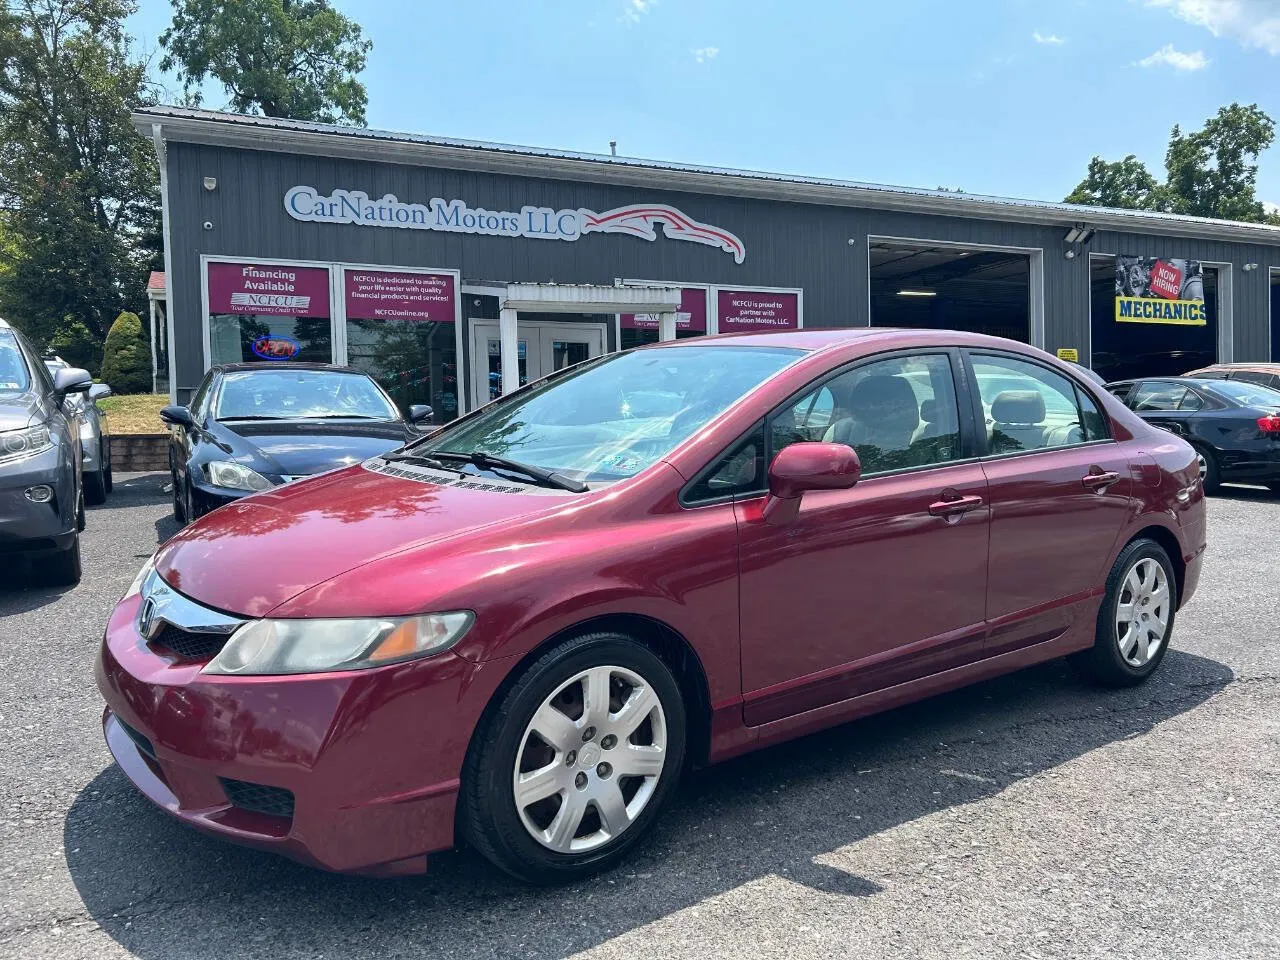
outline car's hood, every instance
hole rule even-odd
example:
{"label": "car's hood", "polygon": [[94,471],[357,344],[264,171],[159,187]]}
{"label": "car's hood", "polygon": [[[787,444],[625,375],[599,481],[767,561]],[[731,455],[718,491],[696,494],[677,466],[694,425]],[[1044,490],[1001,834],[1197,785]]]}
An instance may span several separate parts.
{"label": "car's hood", "polygon": [[243,421],[219,424],[237,460],[261,473],[288,476],[305,476],[360,462],[400,446],[413,436],[404,423],[393,421],[376,421],[336,420],[315,422]]}
{"label": "car's hood", "polygon": [[459,485],[458,475],[391,467],[392,471],[415,477],[408,480],[359,465],[323,476],[300,481],[222,507],[181,531],[158,551],[156,563],[160,575],[176,589],[203,604],[235,614],[260,617],[296,595],[356,567],[396,553],[434,543],[449,547],[482,529],[560,510],[581,498],[572,494],[485,478]]}
{"label": "car's hood", "polygon": [[0,398],[0,431],[20,429],[29,425],[32,421],[37,409],[38,401],[34,394],[27,394],[16,396],[11,394]]}

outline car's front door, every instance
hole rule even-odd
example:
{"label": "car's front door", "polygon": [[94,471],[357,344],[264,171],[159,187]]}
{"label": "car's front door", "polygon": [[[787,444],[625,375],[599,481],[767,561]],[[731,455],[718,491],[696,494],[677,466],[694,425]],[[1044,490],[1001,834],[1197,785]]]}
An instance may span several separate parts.
{"label": "car's front door", "polygon": [[983,645],[989,514],[985,476],[973,455],[970,407],[957,396],[959,352],[937,351],[899,355],[861,362],[818,384],[774,413],[765,425],[769,458],[789,443],[817,440],[847,443],[860,455],[864,477],[851,489],[805,493],[797,517],[777,526],[763,519],[763,495],[736,502],[740,545],[740,595],[744,716],[749,726],[765,723],[978,659]]}
{"label": "car's front door", "polygon": [[1109,423],[1088,390],[1052,368],[1022,357],[976,351],[968,354],[981,417],[984,421],[988,451],[984,461],[992,510],[987,615],[990,631],[986,654],[994,655],[1060,637],[1080,616],[1094,609],[1106,575],[1106,566],[1129,509],[1133,483],[1129,449],[1112,439]]}

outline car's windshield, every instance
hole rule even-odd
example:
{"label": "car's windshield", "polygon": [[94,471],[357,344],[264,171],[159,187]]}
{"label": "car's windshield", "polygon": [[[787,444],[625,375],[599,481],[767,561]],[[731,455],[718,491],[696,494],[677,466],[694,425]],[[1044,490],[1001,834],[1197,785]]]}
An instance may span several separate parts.
{"label": "car's windshield", "polygon": [[215,417],[224,420],[246,418],[258,419],[351,418],[389,420],[398,416],[392,404],[369,378],[361,374],[332,371],[286,369],[258,371],[234,371],[224,375],[217,402]]}
{"label": "car's windshield", "polygon": [[1280,391],[1267,387],[1245,381],[1232,380],[1212,381],[1211,389],[1232,399],[1244,405],[1280,409]]}
{"label": "car's windshield", "polygon": [[0,330],[0,393],[24,393],[30,388],[30,375],[24,357],[14,334],[8,330]]}
{"label": "car's windshield", "polygon": [[454,428],[446,428],[415,448],[415,452],[447,451],[505,457],[584,481],[614,481],[630,477],[658,460],[749,391],[804,354],[790,348],[687,345],[635,351],[617,355],[533,388],[530,392],[498,403]]}

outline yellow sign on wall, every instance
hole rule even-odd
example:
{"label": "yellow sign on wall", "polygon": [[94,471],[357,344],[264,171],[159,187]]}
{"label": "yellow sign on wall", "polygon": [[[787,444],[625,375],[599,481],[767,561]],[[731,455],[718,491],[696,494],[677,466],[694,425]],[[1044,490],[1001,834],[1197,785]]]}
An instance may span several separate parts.
{"label": "yellow sign on wall", "polygon": [[1075,363],[1079,363],[1079,353],[1077,348],[1058,348],[1056,352],[1057,357],[1062,360]]}
{"label": "yellow sign on wall", "polygon": [[1208,324],[1203,300],[1172,300],[1156,298],[1116,296],[1116,322],[1202,326]]}

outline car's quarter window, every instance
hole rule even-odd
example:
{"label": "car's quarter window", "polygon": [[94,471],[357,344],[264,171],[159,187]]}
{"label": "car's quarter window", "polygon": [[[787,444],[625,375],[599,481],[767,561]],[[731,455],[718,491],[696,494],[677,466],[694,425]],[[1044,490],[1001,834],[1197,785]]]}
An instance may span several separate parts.
{"label": "car's quarter window", "polygon": [[1192,412],[1200,410],[1204,404],[1203,398],[1193,390],[1188,388],[1184,394],[1177,408],[1181,411]]}
{"label": "car's quarter window", "polygon": [[762,492],[766,489],[767,451],[764,424],[759,424],[750,431],[747,436],[735,442],[702,473],[687,489],[682,498],[685,503],[691,504]]}
{"label": "car's quarter window", "polygon": [[1171,411],[1178,410],[1188,389],[1185,385],[1166,381],[1145,381],[1135,387],[1128,398],[1129,406],[1137,412]]}
{"label": "car's quarter window", "polygon": [[847,444],[858,453],[864,476],[951,462],[962,458],[957,396],[948,354],[910,354],[859,364],[829,380],[773,414],[769,420],[770,458],[790,443],[813,440]]}
{"label": "car's quarter window", "polygon": [[1049,368],[1027,360],[999,354],[970,354],[970,360],[982,407],[988,453],[998,455],[1062,447],[1107,438],[1106,422],[1083,389],[1078,388],[1071,379]]}
{"label": "car's quarter window", "polygon": [[413,449],[429,456],[432,452],[500,456],[584,482],[610,482],[628,478],[661,459],[701,427],[806,352],[792,348],[726,345],[710,346],[691,343],[615,354],[497,401],[477,413],[440,430]]}

